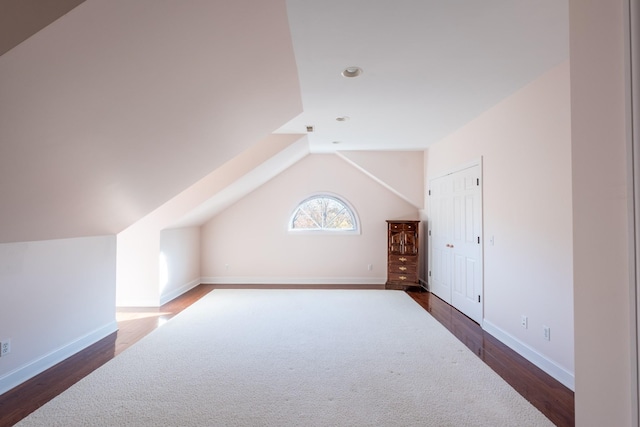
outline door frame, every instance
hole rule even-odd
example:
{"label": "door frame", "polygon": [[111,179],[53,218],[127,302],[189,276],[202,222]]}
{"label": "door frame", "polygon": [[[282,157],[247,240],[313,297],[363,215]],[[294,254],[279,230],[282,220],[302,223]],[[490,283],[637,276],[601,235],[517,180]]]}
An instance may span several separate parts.
{"label": "door frame", "polygon": [[429,200],[431,185],[431,181],[477,166],[479,167],[480,183],[480,227],[479,231],[481,244],[480,247],[480,270],[481,317],[480,325],[483,330],[485,298],[484,291],[484,248],[485,244],[484,233],[484,180],[483,157],[480,157],[446,170],[436,176],[427,176],[427,190],[425,196],[427,203],[427,225],[426,229],[427,247],[426,272],[427,286],[427,290],[431,292],[431,286],[429,273],[432,261],[431,257],[432,253],[431,224],[431,204]]}
{"label": "door frame", "polygon": [[626,102],[628,170],[627,180],[629,191],[629,227],[632,238],[629,243],[630,261],[630,298],[632,302],[631,311],[631,365],[632,373],[631,377],[632,385],[632,419],[633,425],[640,425],[640,277],[640,116],[640,79],[638,71],[640,67],[640,0],[625,0],[625,45],[627,61],[626,68],[625,85],[628,89]]}

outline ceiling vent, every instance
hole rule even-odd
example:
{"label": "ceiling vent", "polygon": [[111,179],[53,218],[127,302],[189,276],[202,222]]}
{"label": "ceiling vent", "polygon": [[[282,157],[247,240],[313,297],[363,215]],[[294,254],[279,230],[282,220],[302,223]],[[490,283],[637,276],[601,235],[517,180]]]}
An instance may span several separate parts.
{"label": "ceiling vent", "polygon": [[307,125],[306,127],[306,131],[308,132],[312,132],[314,131],[314,127],[310,125]]}

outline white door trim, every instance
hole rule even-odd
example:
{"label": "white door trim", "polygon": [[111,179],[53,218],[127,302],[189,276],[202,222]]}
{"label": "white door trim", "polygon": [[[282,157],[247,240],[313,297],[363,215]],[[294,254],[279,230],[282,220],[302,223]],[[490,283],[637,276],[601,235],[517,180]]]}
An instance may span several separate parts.
{"label": "white door trim", "polygon": [[629,218],[629,230],[633,238],[629,241],[630,263],[630,299],[632,303],[630,324],[631,328],[632,370],[632,416],[633,425],[640,426],[640,351],[639,347],[640,337],[640,211],[640,116],[640,79],[638,75],[640,71],[640,0],[625,0],[625,41],[627,53],[625,84],[627,91],[626,110],[628,158]]}

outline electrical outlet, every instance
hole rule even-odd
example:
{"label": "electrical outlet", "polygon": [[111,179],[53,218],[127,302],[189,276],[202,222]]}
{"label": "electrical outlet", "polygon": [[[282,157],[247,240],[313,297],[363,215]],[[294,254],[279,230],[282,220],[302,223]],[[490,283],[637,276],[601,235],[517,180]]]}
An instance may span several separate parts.
{"label": "electrical outlet", "polygon": [[5,356],[9,354],[11,350],[11,341],[12,340],[8,339],[0,342],[0,357]]}
{"label": "electrical outlet", "polygon": [[550,341],[550,327],[546,326],[543,326],[543,335],[545,340]]}
{"label": "electrical outlet", "polygon": [[528,327],[528,320],[527,316],[523,315],[521,317],[521,326],[525,329],[529,328]]}

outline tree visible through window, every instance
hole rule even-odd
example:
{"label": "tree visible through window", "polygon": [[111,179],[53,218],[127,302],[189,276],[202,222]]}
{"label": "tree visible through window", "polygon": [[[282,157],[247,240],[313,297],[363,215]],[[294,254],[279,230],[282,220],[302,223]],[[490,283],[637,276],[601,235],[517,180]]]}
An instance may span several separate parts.
{"label": "tree visible through window", "polygon": [[335,197],[324,194],[314,196],[303,201],[294,212],[290,224],[290,230],[305,230],[318,231],[322,230],[335,231],[357,231],[357,226],[356,217],[346,203]]}

